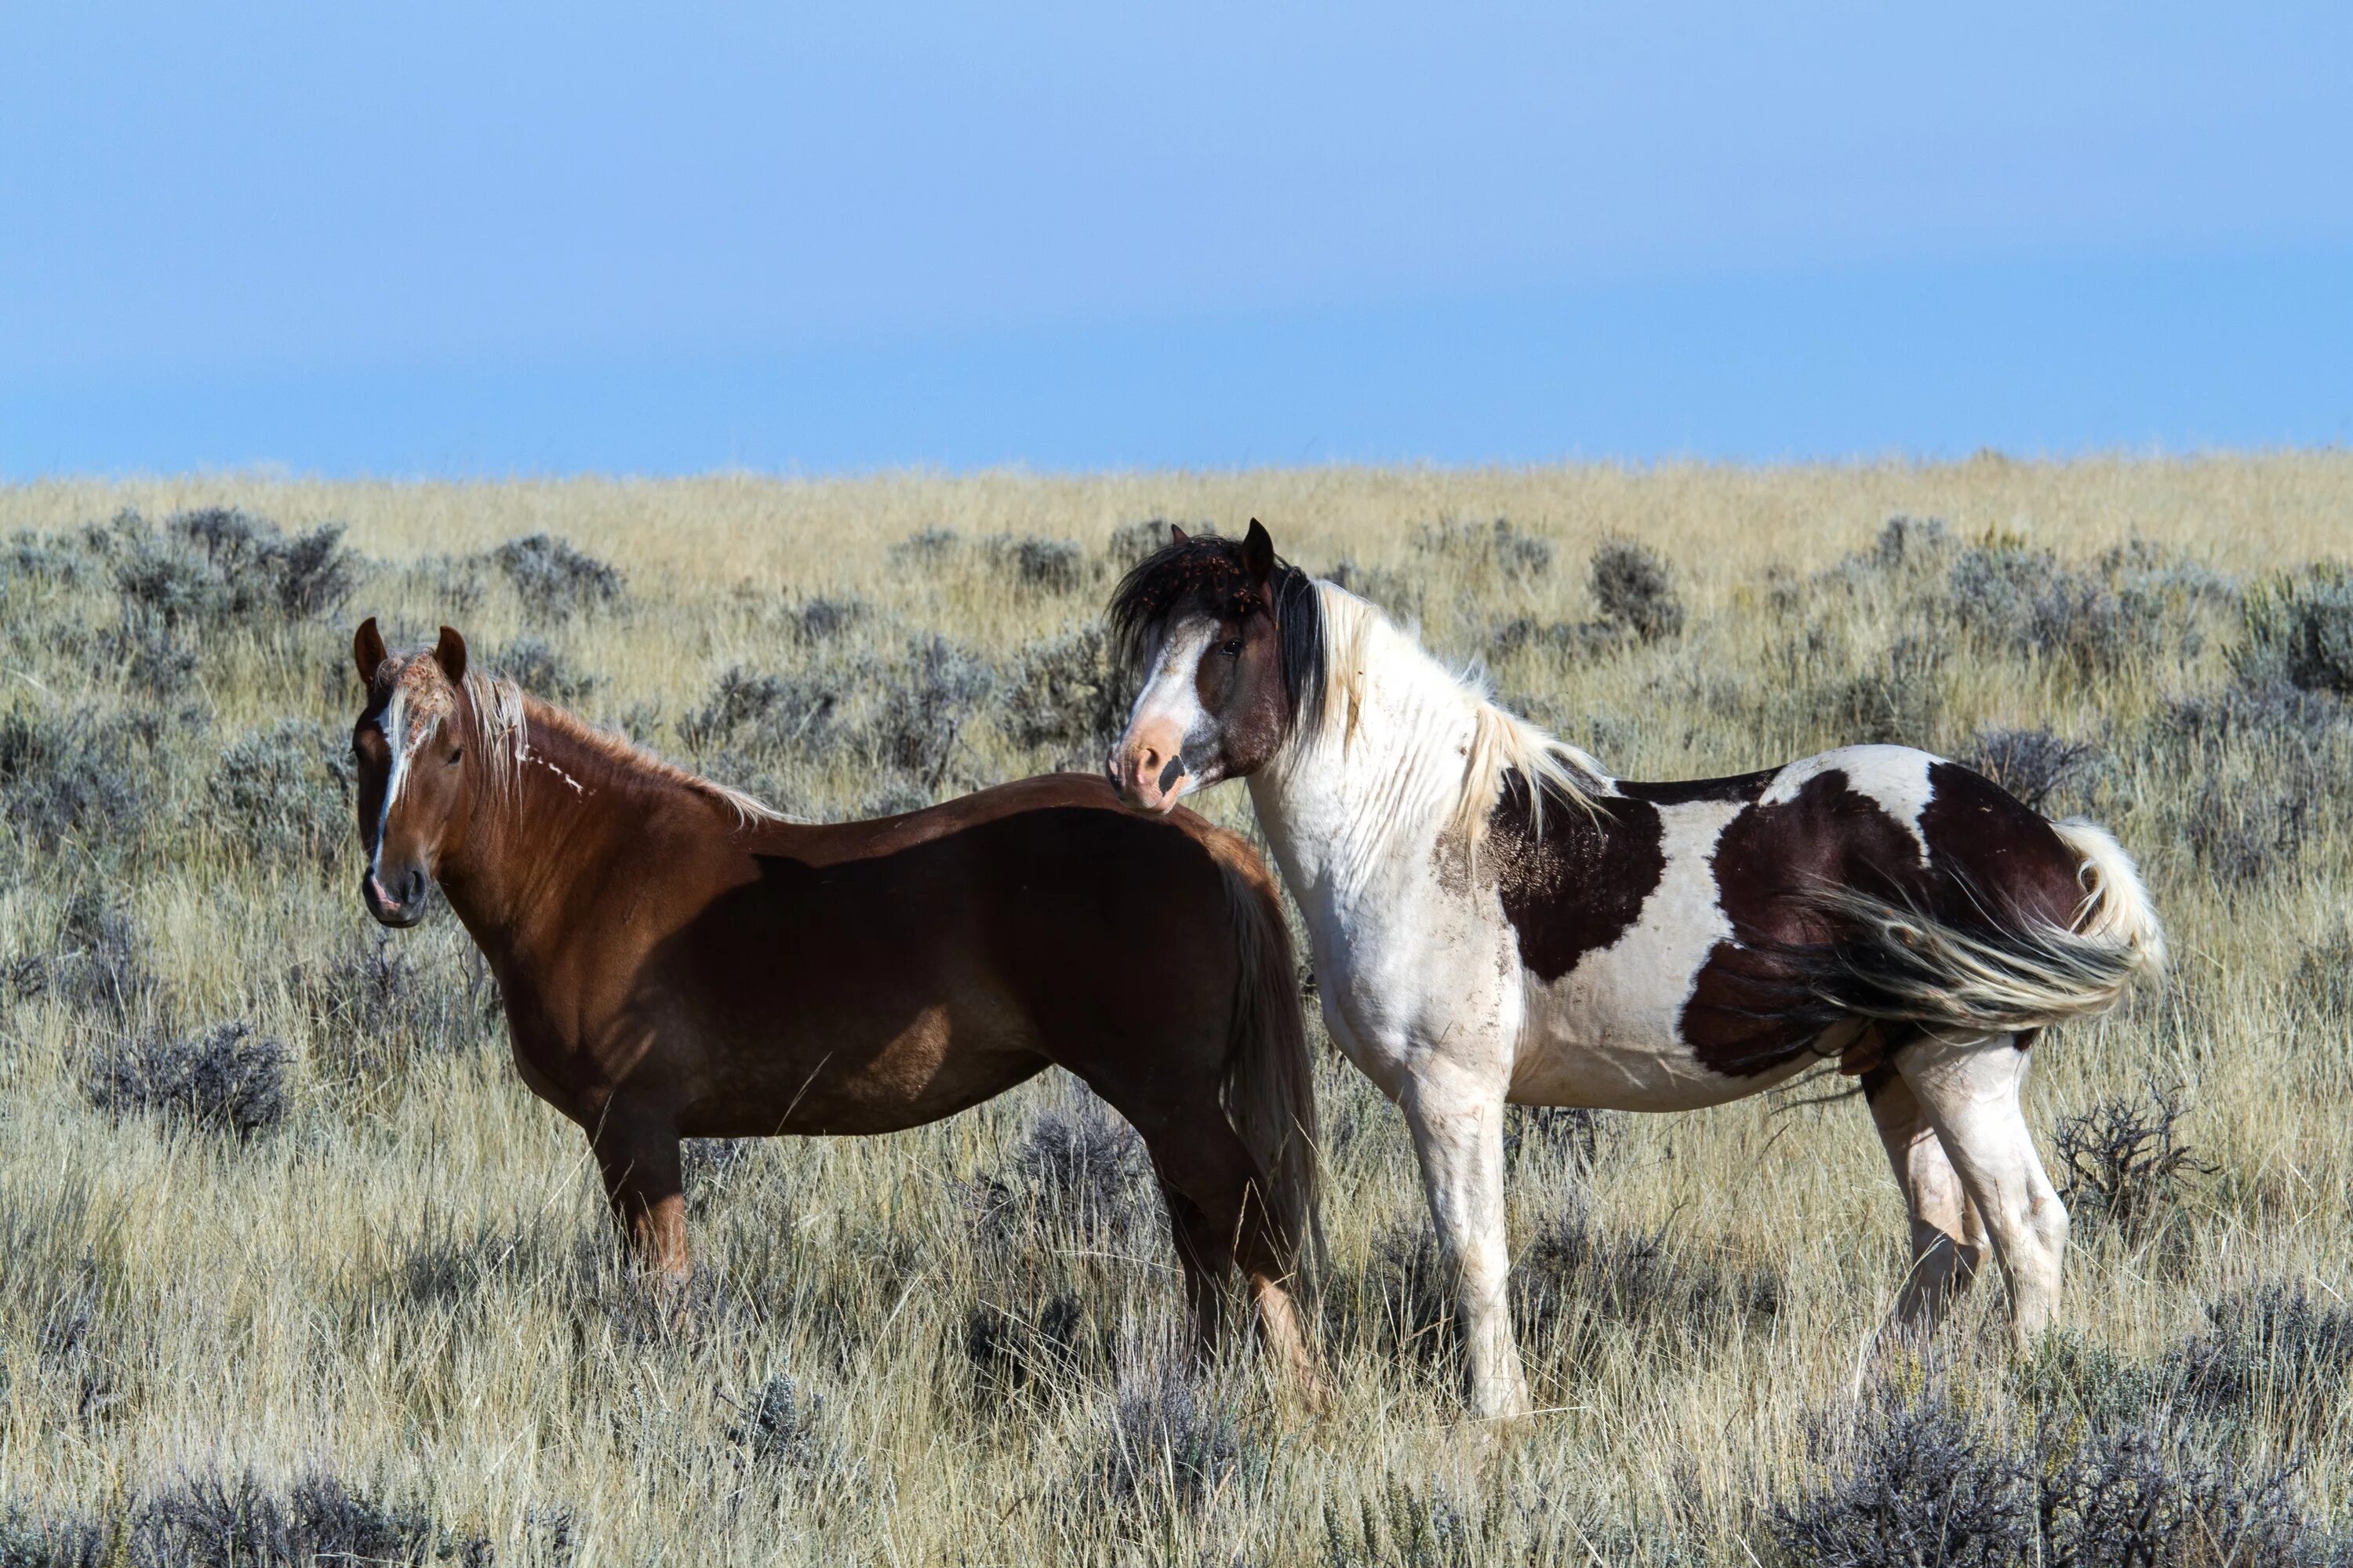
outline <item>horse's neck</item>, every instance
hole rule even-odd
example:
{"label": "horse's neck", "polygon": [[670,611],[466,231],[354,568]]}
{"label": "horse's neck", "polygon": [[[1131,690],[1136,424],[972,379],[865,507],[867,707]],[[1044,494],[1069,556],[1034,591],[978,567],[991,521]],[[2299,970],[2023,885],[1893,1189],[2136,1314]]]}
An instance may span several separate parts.
{"label": "horse's neck", "polygon": [[506,953],[541,945],[548,920],[569,906],[565,888],[598,870],[603,859],[624,846],[630,835],[615,832],[612,811],[625,780],[614,763],[553,725],[531,725],[522,737],[506,737],[497,743],[512,748],[512,777],[501,789],[484,789],[461,855],[444,868],[442,878],[450,904],[494,962]]}
{"label": "horse's neck", "polygon": [[[1295,734],[1276,758],[1250,779],[1257,816],[1302,906],[1313,923],[1335,919],[1362,901],[1391,898],[1415,879],[1435,875],[1433,853],[1461,786],[1476,710],[1453,681],[1431,671],[1407,666],[1385,674],[1365,673],[1353,716],[1337,713],[1314,735]],[[1335,691],[1333,703],[1350,700]]]}

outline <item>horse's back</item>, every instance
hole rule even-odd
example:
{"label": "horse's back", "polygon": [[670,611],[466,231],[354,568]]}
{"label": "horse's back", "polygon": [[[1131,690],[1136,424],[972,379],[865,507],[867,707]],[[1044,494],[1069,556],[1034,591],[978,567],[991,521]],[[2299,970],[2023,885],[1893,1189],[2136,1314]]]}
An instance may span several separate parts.
{"label": "horse's back", "polygon": [[1017,781],[906,815],[867,822],[759,830],[733,850],[744,869],[671,938],[656,982],[696,1013],[700,1077],[724,1081],[727,1114],[811,1131],[877,1131],[954,1114],[1052,1062],[1076,1066],[1081,1054],[1127,1042],[1145,1057],[1192,1042],[1196,1054],[1220,1053],[1240,974],[1225,863],[1242,845],[1189,812],[1148,819],[1124,808],[1103,780],[1073,774]]}

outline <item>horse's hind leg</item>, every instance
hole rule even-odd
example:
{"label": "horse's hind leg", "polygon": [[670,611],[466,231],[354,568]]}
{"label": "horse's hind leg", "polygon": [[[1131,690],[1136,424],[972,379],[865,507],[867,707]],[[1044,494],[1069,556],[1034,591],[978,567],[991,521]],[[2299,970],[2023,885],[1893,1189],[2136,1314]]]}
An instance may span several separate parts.
{"label": "horse's hind leg", "polygon": [[1176,1104],[1131,1108],[1124,1096],[1105,1095],[1144,1135],[1165,1189],[1184,1202],[1169,1204],[1178,1248],[1187,1262],[1188,1294],[1195,1288],[1193,1267],[1201,1267],[1200,1295],[1192,1299],[1197,1324],[1217,1320],[1203,1335],[1212,1342],[1222,1328],[1218,1287],[1237,1262],[1248,1279],[1261,1334],[1269,1353],[1311,1391],[1320,1387],[1264,1203],[1266,1175],[1230,1126],[1212,1089]]}
{"label": "horse's hind leg", "polygon": [[1226,1326],[1220,1287],[1234,1267],[1229,1238],[1211,1224],[1201,1209],[1164,1177],[1159,1183],[1183,1272],[1188,1308],[1194,1321],[1197,1351],[1205,1361],[1214,1359],[1220,1348]]}
{"label": "horse's hind leg", "polygon": [[2031,1054],[2007,1034],[1957,1041],[1926,1037],[1900,1053],[1897,1068],[1928,1118],[1983,1222],[2009,1285],[2014,1333],[2021,1349],[2028,1348],[2054,1321],[2069,1219],[2042,1165],[2025,1122],[2020,1097]]}
{"label": "horse's hind leg", "polygon": [[1897,1308],[1897,1319],[1906,1328],[1925,1334],[1936,1327],[1951,1298],[1973,1277],[1982,1255],[1985,1240],[1981,1223],[1959,1177],[1912,1088],[1894,1065],[1882,1064],[1862,1076],[1862,1092],[1907,1204],[1911,1233],[1911,1264]]}

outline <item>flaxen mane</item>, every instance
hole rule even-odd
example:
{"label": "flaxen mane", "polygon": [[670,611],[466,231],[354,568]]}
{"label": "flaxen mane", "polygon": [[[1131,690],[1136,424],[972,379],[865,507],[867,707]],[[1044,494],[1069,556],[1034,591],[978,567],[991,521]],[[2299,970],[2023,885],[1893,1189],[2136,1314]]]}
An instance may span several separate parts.
{"label": "flaxen mane", "polygon": [[468,702],[461,706],[450,699],[454,690],[428,651],[389,664],[378,682],[388,685],[378,717],[397,758],[408,755],[454,713],[470,715],[470,737],[492,800],[503,805],[512,801],[522,765],[533,760],[532,736],[537,729],[551,732],[622,771],[663,781],[698,793],[733,810],[740,824],[793,821],[747,792],[716,783],[648,753],[618,733],[596,727],[571,712],[523,692],[513,679],[478,669],[467,672],[463,683]]}

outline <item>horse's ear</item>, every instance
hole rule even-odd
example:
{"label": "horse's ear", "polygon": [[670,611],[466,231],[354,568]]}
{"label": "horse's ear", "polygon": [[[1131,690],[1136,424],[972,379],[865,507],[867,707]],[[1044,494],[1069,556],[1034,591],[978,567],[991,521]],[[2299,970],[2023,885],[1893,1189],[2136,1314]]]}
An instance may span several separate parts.
{"label": "horse's ear", "polygon": [[445,625],[440,629],[439,637],[434,651],[434,657],[447,677],[454,684],[462,683],[467,670],[468,653],[464,639],[454,629]]}
{"label": "horse's ear", "polygon": [[1242,548],[1242,566],[1254,583],[1263,585],[1270,580],[1275,568],[1274,550],[1270,535],[1259,520],[1252,518]]}
{"label": "horse's ear", "polygon": [[353,662],[364,683],[372,684],[377,673],[387,658],[387,651],[375,617],[370,617],[355,630],[353,646]]}
{"label": "horse's ear", "polygon": [[1190,537],[1181,526],[1171,523],[1171,541],[1173,545],[1182,546],[1190,543]]}

